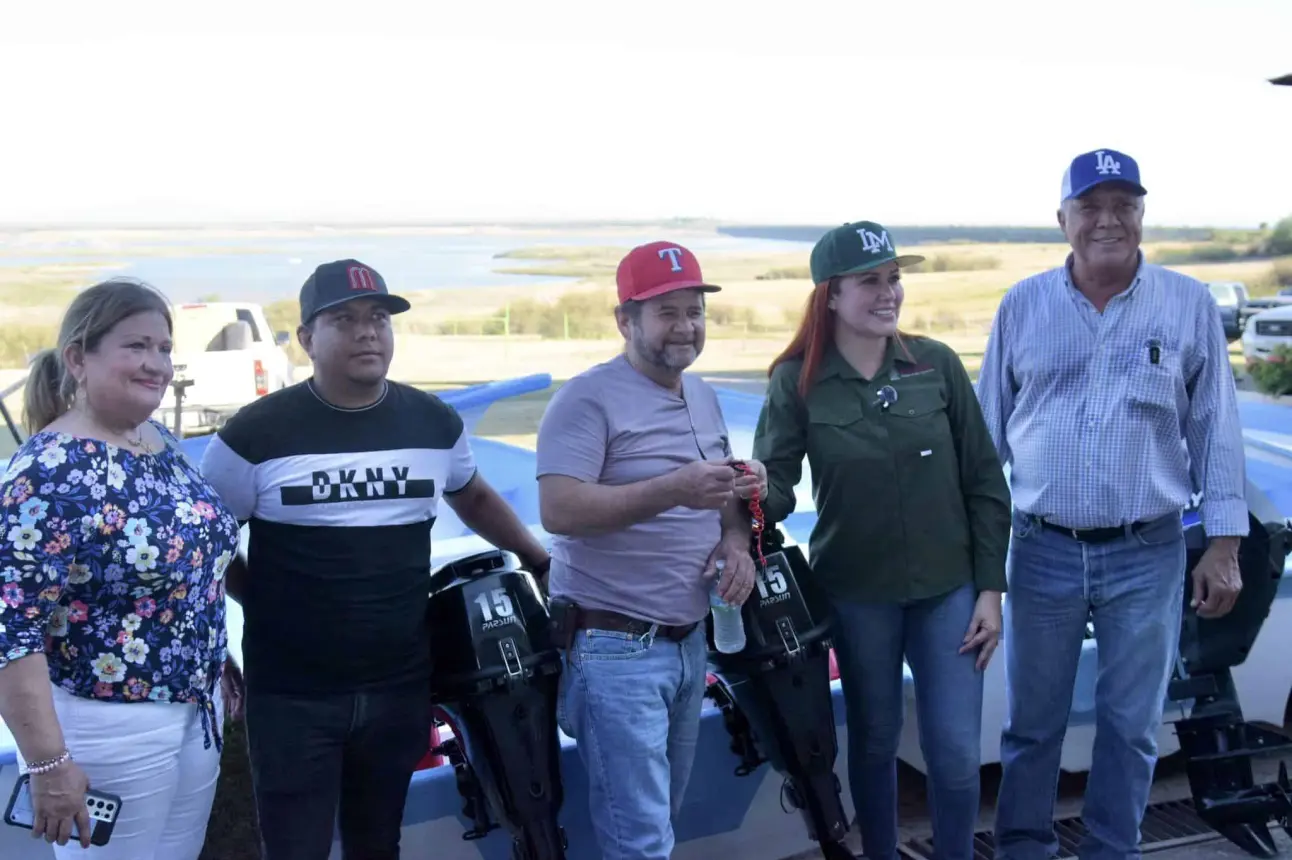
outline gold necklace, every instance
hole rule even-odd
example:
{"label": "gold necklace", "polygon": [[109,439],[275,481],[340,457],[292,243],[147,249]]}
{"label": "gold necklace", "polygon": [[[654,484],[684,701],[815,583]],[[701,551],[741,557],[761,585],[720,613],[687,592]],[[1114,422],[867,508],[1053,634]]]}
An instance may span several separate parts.
{"label": "gold necklace", "polygon": [[129,433],[122,433],[118,435],[132,448],[141,449],[145,453],[151,454],[155,453],[155,449],[149,443],[144,440],[142,430],[138,428],[134,431],[135,435],[133,439]]}
{"label": "gold necklace", "polygon": [[108,437],[116,436],[125,441],[127,447],[138,449],[147,454],[153,454],[161,449],[155,448],[144,440],[142,430],[137,426],[134,431],[135,435],[133,439],[128,432],[118,433],[108,430],[105,424],[95,419],[88,411],[88,402],[82,397],[82,393],[80,389],[75,396],[73,405],[81,411],[87,419]]}

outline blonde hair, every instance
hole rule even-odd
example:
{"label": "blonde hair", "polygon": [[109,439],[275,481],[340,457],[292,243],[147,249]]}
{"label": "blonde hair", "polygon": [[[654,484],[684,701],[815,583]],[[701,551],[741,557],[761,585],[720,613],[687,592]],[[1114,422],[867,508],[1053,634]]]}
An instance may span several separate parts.
{"label": "blonde hair", "polygon": [[38,433],[70,409],[76,394],[76,383],[65,366],[63,352],[74,345],[84,353],[94,352],[105,335],[124,319],[145,312],[158,312],[164,316],[169,330],[174,331],[169,302],[159,291],[140,281],[112,279],[97,284],[81,292],[71,303],[62,319],[57,346],[40,351],[31,362],[24,393],[24,423],[29,434]]}

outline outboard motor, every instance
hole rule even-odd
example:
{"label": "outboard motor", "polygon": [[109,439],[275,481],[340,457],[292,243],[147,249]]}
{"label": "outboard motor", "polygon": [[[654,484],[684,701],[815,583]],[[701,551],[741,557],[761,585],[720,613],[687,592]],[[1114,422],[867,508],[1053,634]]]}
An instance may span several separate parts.
{"label": "outboard motor", "polygon": [[550,641],[547,603],[534,577],[509,552],[489,550],[444,564],[432,573],[428,615],[433,661],[432,700],[445,715],[455,737],[435,749],[453,764],[464,803],[463,813],[475,823],[463,839],[479,839],[498,826],[493,821],[500,818],[513,839],[512,860],[564,860],[567,842],[557,819],[563,802],[556,709],[561,663],[559,653]]}
{"label": "outboard motor", "polygon": [[824,859],[854,858],[842,842],[850,827],[842,804],[840,783],[834,771],[838,745],[830,680],[830,623],[818,597],[805,589],[807,562],[798,546],[786,546],[779,530],[769,529],[755,539],[756,589],[742,607],[747,646],[733,655],[715,649],[711,620],[708,625],[710,661],[716,668],[717,681],[707,691],[724,713],[726,727],[732,738],[732,751],[742,758],[736,775],[746,776],[766,760],[784,777],[783,800],[802,813],[810,838],[819,843]]}
{"label": "outboard motor", "polygon": [[1250,532],[1240,543],[1239,558],[1242,588],[1233,609],[1221,619],[1200,618],[1188,604],[1192,596],[1192,574],[1206,547],[1206,536],[1200,524],[1186,525],[1187,565],[1179,665],[1167,696],[1173,701],[1194,700],[1188,717],[1175,722],[1197,813],[1207,824],[1247,852],[1258,857],[1278,857],[1278,850],[1266,823],[1277,820],[1292,835],[1292,785],[1282,762],[1276,782],[1255,785],[1252,759],[1292,754],[1292,741],[1285,735],[1245,721],[1230,671],[1244,662],[1270,612],[1292,544],[1290,525],[1264,493],[1249,481],[1247,487]]}

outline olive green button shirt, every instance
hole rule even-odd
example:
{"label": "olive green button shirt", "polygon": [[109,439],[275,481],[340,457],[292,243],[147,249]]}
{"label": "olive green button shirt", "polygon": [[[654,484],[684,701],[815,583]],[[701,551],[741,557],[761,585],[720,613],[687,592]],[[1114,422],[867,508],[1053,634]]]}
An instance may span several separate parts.
{"label": "olive green button shirt", "polygon": [[[1011,524],[1009,489],[968,375],[956,352],[934,339],[905,337],[909,357],[892,341],[875,380],[866,380],[831,346],[805,402],[797,392],[802,359],[787,361],[773,371],[756,431],[752,456],[766,465],[769,489],[763,506],[768,524],[782,521],[795,510],[794,487],[801,479],[803,456],[808,458],[818,516],[809,544],[814,581],[830,597],[867,602],[905,602],[942,595],[972,581],[977,590],[1006,591],[1005,562]],[[898,399],[882,410],[878,390],[891,384]]]}

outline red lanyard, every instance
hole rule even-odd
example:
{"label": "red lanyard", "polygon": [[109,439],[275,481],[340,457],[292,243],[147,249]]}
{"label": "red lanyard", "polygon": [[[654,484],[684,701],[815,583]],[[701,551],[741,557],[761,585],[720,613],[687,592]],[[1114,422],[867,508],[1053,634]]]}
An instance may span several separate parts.
{"label": "red lanyard", "polygon": [[[765,568],[766,564],[761,545],[761,537],[765,523],[764,516],[760,503],[757,488],[748,500],[753,519],[752,527],[754,542],[760,564]],[[742,462],[738,462],[733,465],[738,471],[751,476],[755,474],[749,466]]]}

